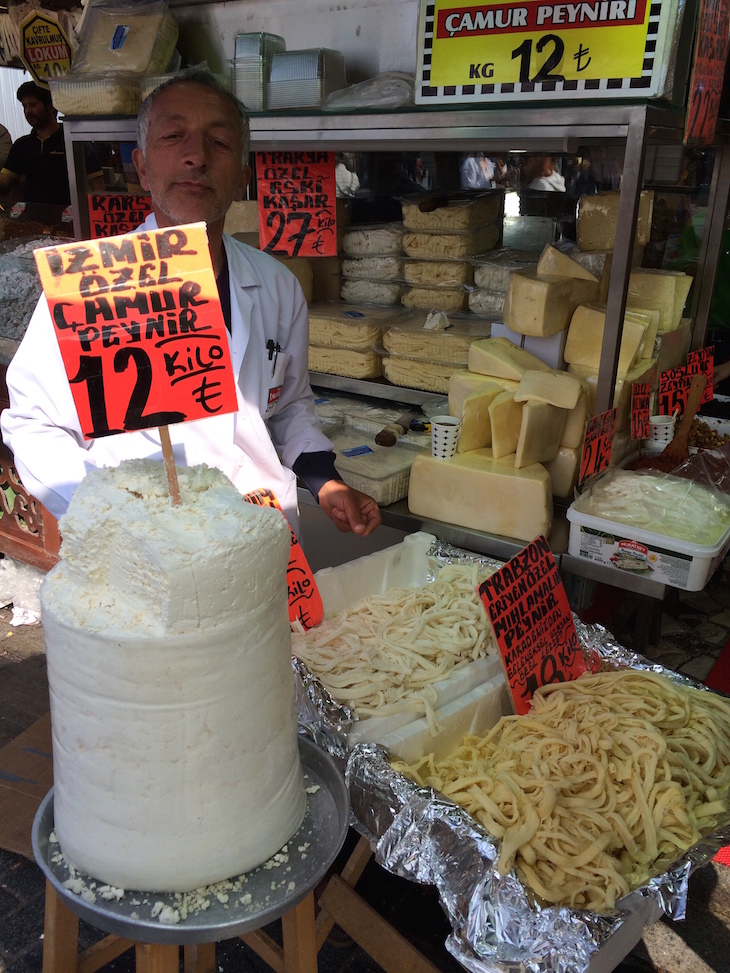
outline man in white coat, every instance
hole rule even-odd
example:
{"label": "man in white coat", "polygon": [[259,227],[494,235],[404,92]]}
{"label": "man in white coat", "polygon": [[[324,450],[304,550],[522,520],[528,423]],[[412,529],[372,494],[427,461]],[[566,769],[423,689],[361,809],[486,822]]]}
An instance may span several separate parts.
{"label": "man in white coat", "polygon": [[[335,471],[332,445],[318,427],[308,375],[308,320],[306,303],[297,280],[280,262],[223,234],[224,219],[232,201],[242,199],[251,174],[248,165],[249,131],[245,108],[208,73],[192,69],[154,91],[143,104],[138,119],[138,146],[133,154],[142,186],[150,191],[154,210],[141,229],[206,221],[210,251],[227,326],[238,398],[238,412],[169,426],[177,465],[207,464],[221,469],[244,494],[262,487],[274,491],[294,531],[298,528],[296,474],[301,478],[340,531],[368,535],[381,523],[376,501],[344,484]],[[90,467],[116,465],[127,457],[163,458],[157,428],[84,441],[45,298],[41,297],[23,340],[6,374],[11,406],[2,415],[3,440],[12,451],[23,485],[57,517],[64,513],[73,492]]]}

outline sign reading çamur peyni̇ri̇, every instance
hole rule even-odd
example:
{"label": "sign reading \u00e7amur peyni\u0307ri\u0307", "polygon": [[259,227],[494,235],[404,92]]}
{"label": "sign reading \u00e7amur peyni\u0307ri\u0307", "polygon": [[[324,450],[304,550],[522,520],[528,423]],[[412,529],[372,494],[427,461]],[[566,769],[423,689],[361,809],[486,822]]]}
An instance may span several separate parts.
{"label": "sign reading \u00e7amur peyni\u0307ri\u0307", "polygon": [[561,0],[490,0],[480,3],[459,3],[454,0],[422,0],[419,25],[419,59],[415,103],[422,105],[466,102],[613,99],[683,98],[688,66],[685,46],[679,44],[683,31],[692,28],[694,0],[578,0],[569,3]]}

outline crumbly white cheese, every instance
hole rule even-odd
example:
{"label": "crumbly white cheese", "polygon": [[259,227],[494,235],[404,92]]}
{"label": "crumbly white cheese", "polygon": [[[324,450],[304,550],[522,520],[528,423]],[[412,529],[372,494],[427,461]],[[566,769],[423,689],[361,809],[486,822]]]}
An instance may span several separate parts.
{"label": "crumbly white cheese", "polygon": [[177,469],[182,506],[172,507],[162,463],[131,459],[115,469],[90,470],[61,521],[62,561],[46,577],[40,593],[52,704],[55,828],[64,853],[77,867],[108,886],[154,891],[187,891],[249,870],[277,851],[300,826],[306,805],[298,750],[286,579],[291,535],[281,512],[248,504],[222,473],[205,467]]}

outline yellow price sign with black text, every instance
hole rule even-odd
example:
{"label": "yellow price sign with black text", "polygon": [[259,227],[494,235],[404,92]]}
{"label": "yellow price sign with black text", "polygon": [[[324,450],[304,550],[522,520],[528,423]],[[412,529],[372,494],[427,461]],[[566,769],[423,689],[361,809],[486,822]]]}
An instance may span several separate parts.
{"label": "yellow price sign with black text", "polygon": [[441,101],[549,97],[642,97],[656,95],[663,78],[660,61],[664,51],[670,10],[676,8],[676,0],[588,0],[584,2],[546,2],[542,0],[519,0],[512,2],[456,3],[452,0],[430,0],[422,5],[419,39],[419,69],[422,83],[417,86],[417,103],[426,104]]}

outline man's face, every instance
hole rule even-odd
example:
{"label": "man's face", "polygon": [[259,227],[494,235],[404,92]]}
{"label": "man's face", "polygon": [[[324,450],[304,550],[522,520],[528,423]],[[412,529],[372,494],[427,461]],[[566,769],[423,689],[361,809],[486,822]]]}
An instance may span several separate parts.
{"label": "man's face", "polygon": [[234,106],[220,93],[203,85],[187,82],[174,85],[157,96],[152,109],[145,152],[135,148],[133,156],[142,187],[150,192],[159,225],[173,225],[204,220],[208,225],[222,224],[232,201],[242,199],[251,171],[242,162],[242,125]]}
{"label": "man's face", "polygon": [[52,107],[33,95],[29,95],[22,98],[21,102],[26,120],[34,128],[42,127],[52,121],[55,113]]}

